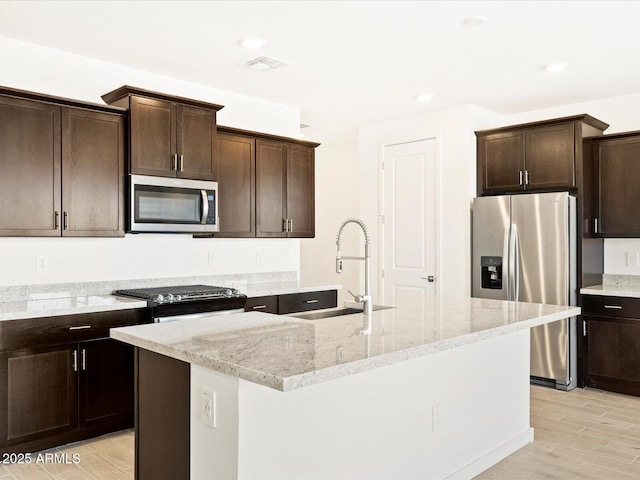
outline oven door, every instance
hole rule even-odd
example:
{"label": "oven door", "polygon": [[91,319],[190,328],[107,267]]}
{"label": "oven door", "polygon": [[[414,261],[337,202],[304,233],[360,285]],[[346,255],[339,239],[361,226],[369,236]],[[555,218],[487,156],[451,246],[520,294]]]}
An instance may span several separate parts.
{"label": "oven door", "polygon": [[151,306],[153,320],[157,323],[162,322],[187,318],[198,318],[203,316],[218,315],[243,312],[247,297],[243,295],[234,297],[210,299],[184,302],[160,304]]}
{"label": "oven door", "polygon": [[217,182],[135,175],[130,175],[129,190],[130,209],[129,214],[128,232],[183,233],[212,232],[218,231]]}

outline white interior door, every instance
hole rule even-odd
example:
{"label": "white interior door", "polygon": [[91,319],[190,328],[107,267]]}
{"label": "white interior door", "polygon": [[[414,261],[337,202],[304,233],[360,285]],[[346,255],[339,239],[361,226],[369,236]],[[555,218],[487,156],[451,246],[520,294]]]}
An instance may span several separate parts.
{"label": "white interior door", "polygon": [[383,269],[381,273],[382,292],[385,296],[398,295],[408,291],[430,294],[436,293],[436,264],[435,260],[436,238],[436,138],[420,141],[384,146],[383,205]]}

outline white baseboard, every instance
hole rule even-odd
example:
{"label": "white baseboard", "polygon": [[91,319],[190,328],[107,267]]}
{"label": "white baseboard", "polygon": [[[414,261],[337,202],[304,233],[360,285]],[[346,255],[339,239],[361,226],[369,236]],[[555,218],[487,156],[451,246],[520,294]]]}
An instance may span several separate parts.
{"label": "white baseboard", "polygon": [[477,459],[466,466],[447,477],[447,480],[466,480],[471,479],[499,462],[521,448],[534,441],[534,429],[531,427],[524,431],[483,456]]}

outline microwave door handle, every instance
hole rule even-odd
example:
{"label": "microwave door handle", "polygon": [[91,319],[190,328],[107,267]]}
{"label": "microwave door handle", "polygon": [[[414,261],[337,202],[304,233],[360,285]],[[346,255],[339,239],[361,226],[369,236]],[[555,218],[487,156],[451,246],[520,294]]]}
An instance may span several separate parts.
{"label": "microwave door handle", "polygon": [[209,211],[209,205],[207,195],[207,191],[203,189],[201,192],[202,203],[203,205],[202,211],[201,224],[206,224],[207,219]]}

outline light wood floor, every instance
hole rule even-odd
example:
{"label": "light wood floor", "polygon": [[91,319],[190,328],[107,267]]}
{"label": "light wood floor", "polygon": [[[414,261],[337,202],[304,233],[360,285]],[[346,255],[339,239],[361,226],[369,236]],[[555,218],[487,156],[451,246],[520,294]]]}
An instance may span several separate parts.
{"label": "light wood floor", "polygon": [[475,478],[485,480],[527,480],[531,479],[560,480],[625,480],[640,479],[640,398],[592,389],[575,389],[570,392],[562,392],[548,388],[531,386],[531,425],[535,428],[534,441]]}
{"label": "light wood floor", "polygon": [[[591,389],[576,389],[570,392],[562,392],[542,387],[531,386],[531,423],[535,430],[535,442],[526,446],[477,477],[476,480],[625,480],[640,479],[640,398]],[[0,480],[134,480],[134,432],[128,430],[47,451],[55,453],[80,454],[80,462],[76,464],[58,464],[52,463],[0,466]]]}

